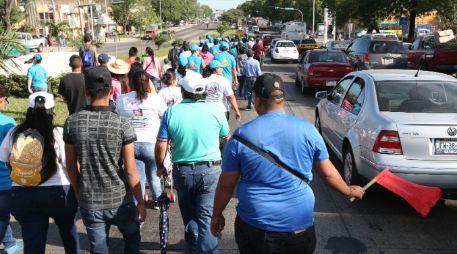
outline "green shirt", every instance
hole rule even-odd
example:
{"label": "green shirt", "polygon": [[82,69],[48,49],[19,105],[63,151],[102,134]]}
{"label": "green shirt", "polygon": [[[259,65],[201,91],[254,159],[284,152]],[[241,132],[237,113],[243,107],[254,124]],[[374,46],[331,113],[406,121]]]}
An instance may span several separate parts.
{"label": "green shirt", "polygon": [[219,147],[220,143],[218,138],[227,136],[229,133],[229,128],[227,120],[224,113],[217,107],[204,101],[195,101],[188,99],[184,99],[181,103],[174,105],[165,111],[158,135],[158,139],[167,140],[172,140],[173,144],[172,155],[172,159],[173,163],[184,163],[210,161],[214,161],[221,160],[221,155]]}

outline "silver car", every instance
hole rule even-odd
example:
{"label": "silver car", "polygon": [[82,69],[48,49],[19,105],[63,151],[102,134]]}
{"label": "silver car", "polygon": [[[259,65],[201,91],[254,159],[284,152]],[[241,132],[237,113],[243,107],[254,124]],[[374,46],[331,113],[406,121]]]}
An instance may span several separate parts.
{"label": "silver car", "polygon": [[457,79],[447,75],[438,73],[412,70],[372,70],[352,72],[341,79],[334,89],[329,92],[323,91],[316,93],[316,98],[321,99],[316,107],[315,126],[321,133],[326,143],[343,163],[343,177],[347,183],[354,183],[363,178],[372,180],[383,168],[388,168],[402,178],[424,185],[441,187],[445,190],[457,190]]}

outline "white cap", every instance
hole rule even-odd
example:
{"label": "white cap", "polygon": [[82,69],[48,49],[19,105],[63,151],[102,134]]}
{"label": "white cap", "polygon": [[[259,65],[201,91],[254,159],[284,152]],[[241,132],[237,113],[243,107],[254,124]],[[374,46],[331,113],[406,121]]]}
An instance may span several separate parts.
{"label": "white cap", "polygon": [[185,90],[190,93],[195,94],[201,94],[205,93],[206,84],[206,80],[200,74],[193,71],[187,70],[186,72],[186,76],[179,81],[178,84],[179,85]]}
{"label": "white cap", "polygon": [[[48,109],[54,108],[55,104],[54,97],[52,94],[45,92],[35,92],[29,96],[29,100],[28,105],[30,108],[35,108],[35,102],[38,100],[42,100],[44,103],[45,108]],[[36,98],[38,97],[39,99]]]}

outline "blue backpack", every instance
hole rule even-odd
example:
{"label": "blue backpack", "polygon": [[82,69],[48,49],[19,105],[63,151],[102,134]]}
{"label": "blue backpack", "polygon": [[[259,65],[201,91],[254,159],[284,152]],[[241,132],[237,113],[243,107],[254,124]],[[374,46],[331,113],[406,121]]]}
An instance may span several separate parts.
{"label": "blue backpack", "polygon": [[94,65],[94,55],[91,49],[91,47],[87,48],[85,48],[82,53],[82,58],[83,66],[86,67],[93,67]]}

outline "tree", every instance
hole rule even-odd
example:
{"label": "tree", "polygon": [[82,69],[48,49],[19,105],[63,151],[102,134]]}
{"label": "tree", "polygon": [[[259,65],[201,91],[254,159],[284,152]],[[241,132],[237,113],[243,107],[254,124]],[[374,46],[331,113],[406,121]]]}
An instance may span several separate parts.
{"label": "tree", "polygon": [[229,28],[229,27],[226,23],[222,22],[217,26],[216,30],[218,33],[220,38],[221,37],[222,37],[225,31],[226,32]]}
{"label": "tree", "polygon": [[201,5],[200,8],[202,13],[200,14],[203,16],[207,18],[212,16],[213,12],[212,8],[207,5]]}
{"label": "tree", "polygon": [[154,38],[154,42],[157,47],[158,51],[162,45],[166,42],[167,42],[168,38],[167,37],[162,35],[159,35]]}
{"label": "tree", "polygon": [[60,32],[66,33],[69,29],[69,23],[65,21],[61,21],[63,22],[58,22],[50,23],[46,24],[50,27],[51,34],[52,36],[57,37],[58,36]]}
{"label": "tree", "polygon": [[160,19],[156,13],[155,14],[155,10],[153,6],[149,0],[140,0],[135,2],[136,10],[131,21],[131,25],[143,29],[147,27],[148,25],[153,24],[161,23]]}
{"label": "tree", "polygon": [[16,36],[12,31],[8,30],[7,31],[0,33],[0,68],[3,70],[8,73],[11,71],[11,67],[18,67],[18,66],[15,62],[11,62],[13,66],[6,64],[6,60],[11,57],[14,56],[20,55],[24,50],[24,48],[22,44],[16,39]]}
{"label": "tree", "polygon": [[134,13],[132,10],[134,6],[135,2],[135,0],[124,0],[122,3],[118,4],[114,4],[112,5],[110,15],[117,24],[123,27],[124,33],[127,29],[127,26],[131,24],[131,21]]}
{"label": "tree", "polygon": [[5,31],[9,31],[11,28],[11,14],[14,4],[15,1],[13,0],[2,0],[4,1],[0,1],[2,3],[0,12],[2,16],[2,19],[3,27]]}
{"label": "tree", "polygon": [[244,15],[242,10],[238,9],[231,9],[227,11],[226,11],[221,15],[220,20],[229,24],[233,24],[233,23],[237,24],[238,23],[238,19],[242,17]]}
{"label": "tree", "polygon": [[152,4],[149,0],[123,0],[123,2],[119,4],[113,4],[111,10],[110,14],[115,22],[123,27],[125,32],[127,30],[127,26],[145,27],[150,24],[160,22],[156,14]]}

